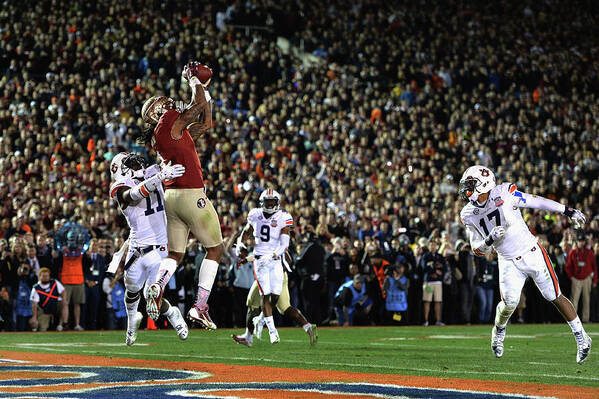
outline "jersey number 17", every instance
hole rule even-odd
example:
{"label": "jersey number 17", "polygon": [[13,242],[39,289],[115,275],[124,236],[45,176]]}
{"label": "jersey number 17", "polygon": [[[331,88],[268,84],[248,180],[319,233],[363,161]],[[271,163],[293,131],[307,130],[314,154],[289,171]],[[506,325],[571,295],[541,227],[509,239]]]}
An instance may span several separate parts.
{"label": "jersey number 17", "polygon": [[[501,218],[500,214],[499,209],[495,209],[494,211],[486,215],[488,220],[491,221],[494,217],[495,219],[495,225],[497,226],[501,226]],[[489,236],[489,229],[487,228],[487,224],[484,216],[480,219],[479,223],[484,231],[485,235]]]}

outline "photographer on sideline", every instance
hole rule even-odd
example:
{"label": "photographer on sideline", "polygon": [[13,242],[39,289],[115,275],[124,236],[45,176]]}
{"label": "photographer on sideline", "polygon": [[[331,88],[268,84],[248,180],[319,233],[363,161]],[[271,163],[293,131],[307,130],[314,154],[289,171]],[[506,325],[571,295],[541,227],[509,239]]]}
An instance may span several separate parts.
{"label": "photographer on sideline", "polygon": [[18,283],[16,297],[16,331],[26,331],[29,320],[32,316],[31,292],[33,285],[37,282],[37,278],[28,261],[23,261],[17,271],[17,277]]}

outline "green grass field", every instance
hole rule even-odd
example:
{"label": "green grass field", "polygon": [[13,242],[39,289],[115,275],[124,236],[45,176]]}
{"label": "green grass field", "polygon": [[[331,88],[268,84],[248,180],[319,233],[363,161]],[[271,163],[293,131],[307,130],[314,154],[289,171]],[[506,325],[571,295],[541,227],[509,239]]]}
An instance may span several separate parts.
{"label": "green grass field", "polygon": [[[316,347],[310,348],[306,333],[300,328],[280,329],[281,343],[273,346],[269,342],[255,340],[251,349],[234,343],[229,335],[241,331],[224,329],[215,331],[191,330],[187,341],[180,341],[173,330],[140,331],[136,345],[132,347],[124,346],[124,332],[2,333],[0,351],[18,351],[81,355],[248,365],[257,365],[304,369],[339,370],[372,373],[497,380],[599,387],[599,347],[595,349],[585,364],[579,366],[575,361],[576,345],[568,325],[509,325],[504,357],[496,360],[490,349],[490,326],[405,327],[319,328],[319,341]],[[586,325],[587,330],[599,345],[599,325]],[[268,340],[266,331],[262,336]]]}

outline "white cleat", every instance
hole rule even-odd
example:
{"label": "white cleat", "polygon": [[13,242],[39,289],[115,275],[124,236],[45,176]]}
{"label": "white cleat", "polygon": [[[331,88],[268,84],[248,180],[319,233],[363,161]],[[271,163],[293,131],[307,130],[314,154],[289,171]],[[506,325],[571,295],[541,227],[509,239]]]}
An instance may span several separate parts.
{"label": "white cleat", "polygon": [[261,340],[261,337],[264,325],[262,316],[257,316],[253,318],[254,330],[254,336],[259,340]]}
{"label": "white cleat", "polygon": [[206,329],[211,330],[216,330],[217,328],[216,324],[211,320],[208,310],[209,310],[207,305],[204,309],[199,309],[196,305],[189,310],[187,316],[189,319],[198,323]]}
{"label": "white cleat", "polygon": [[170,323],[174,328],[177,332],[180,339],[182,340],[186,340],[188,336],[188,327],[178,308],[171,305],[174,309],[174,313],[168,319]]}
{"label": "white cleat", "polygon": [[493,352],[497,358],[502,357],[504,348],[503,342],[505,337],[506,327],[501,328],[494,326],[492,330],[492,337],[491,344]]}
{"label": "white cleat", "polygon": [[148,289],[146,301],[146,310],[148,315],[151,319],[155,321],[159,319],[160,313],[161,304],[162,296],[162,289],[158,283],[153,283]]}
{"label": "white cleat", "polygon": [[232,338],[233,340],[239,344],[240,344],[244,345],[248,347],[252,347],[252,341],[248,340],[245,334],[241,335],[234,335],[233,333]]}
{"label": "white cleat", "polygon": [[270,340],[271,344],[276,344],[280,342],[280,339],[277,331],[273,332],[271,332],[269,333],[270,337]]}
{"label": "white cleat", "polygon": [[140,312],[136,312],[132,317],[133,327],[128,328],[126,334],[126,345],[129,346],[133,345],[136,341],[137,337],[137,333],[140,325],[143,318],[143,316]]}
{"label": "white cleat", "polygon": [[578,332],[580,333],[575,333],[575,337],[577,342],[578,351],[577,349],[577,357],[576,359],[578,364],[582,364],[586,359],[590,353],[592,344],[592,339],[584,332]]}

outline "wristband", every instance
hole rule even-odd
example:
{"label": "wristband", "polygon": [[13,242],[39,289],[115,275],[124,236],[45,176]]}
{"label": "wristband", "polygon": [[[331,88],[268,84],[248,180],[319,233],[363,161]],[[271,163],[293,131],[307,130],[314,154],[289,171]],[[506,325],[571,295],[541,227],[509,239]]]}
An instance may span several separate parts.
{"label": "wristband", "polygon": [[566,206],[565,205],[565,209],[563,213],[568,217],[572,217],[574,213],[574,209],[570,207]]}
{"label": "wristband", "polygon": [[189,79],[189,84],[192,85],[200,85],[201,83],[199,79],[195,76],[192,76],[190,80]]}

